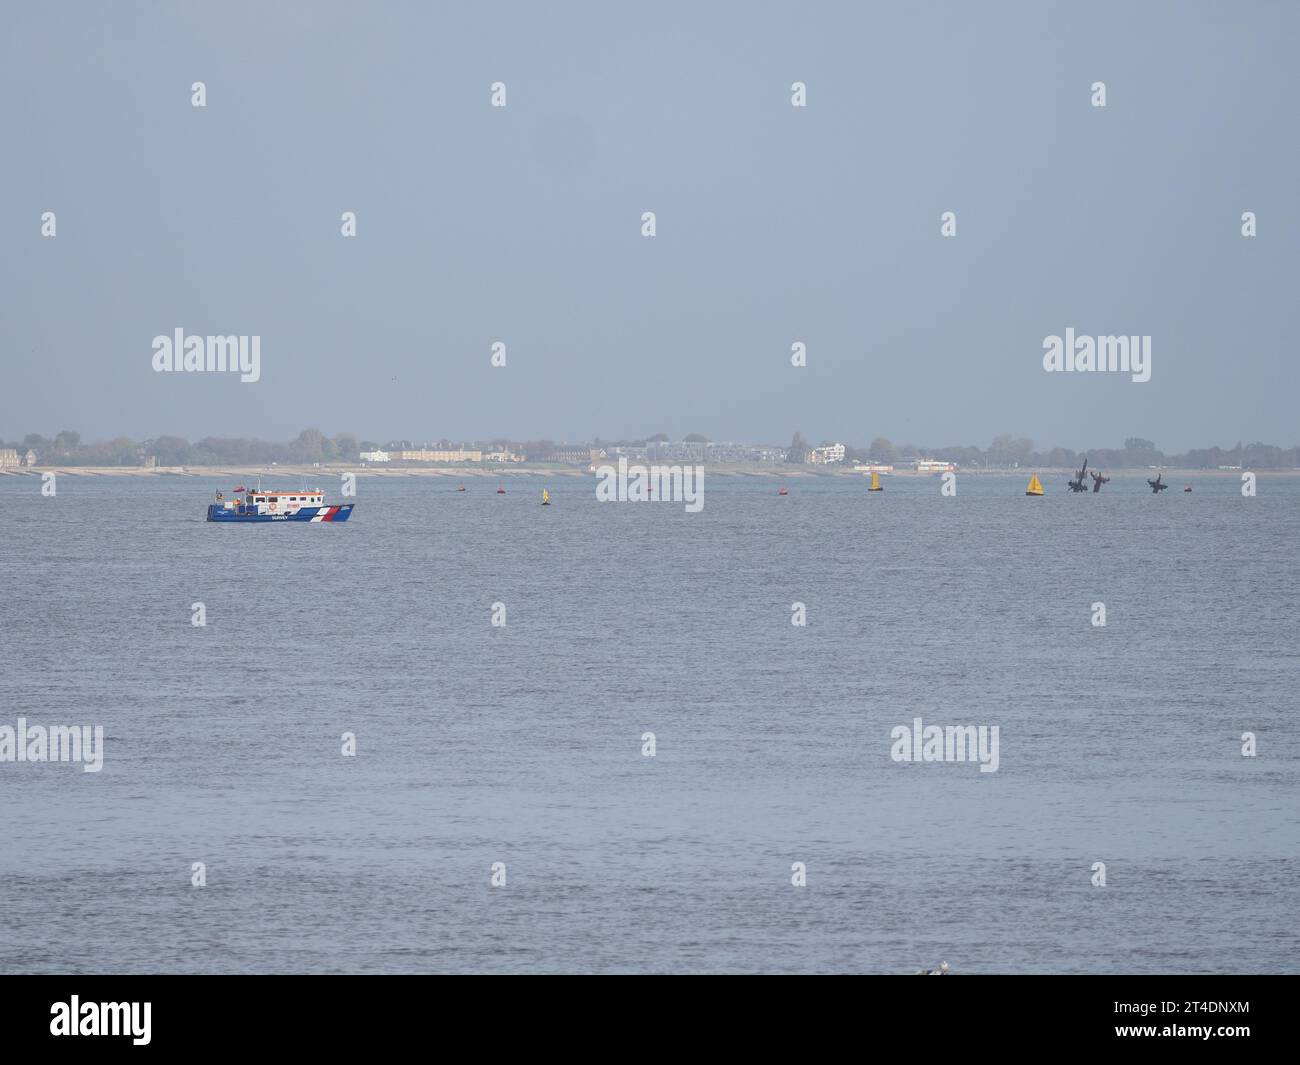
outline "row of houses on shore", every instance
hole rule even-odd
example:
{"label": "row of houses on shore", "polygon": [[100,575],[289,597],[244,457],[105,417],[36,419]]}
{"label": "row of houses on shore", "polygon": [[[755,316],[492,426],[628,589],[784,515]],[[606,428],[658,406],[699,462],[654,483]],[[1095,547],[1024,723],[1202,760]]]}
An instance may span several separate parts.
{"label": "row of houses on shore", "polygon": [[[359,461],[364,464],[434,464],[455,465],[488,464],[501,466],[529,461],[555,463],[586,468],[625,459],[630,463],[771,466],[786,464],[788,452],[783,448],[739,443],[692,441],[657,441],[633,446],[555,445],[543,453],[528,455],[508,449],[487,450],[469,447],[395,446],[359,452]],[[846,449],[844,444],[830,444],[808,450],[803,461],[810,465],[827,466],[845,463]],[[34,467],[39,460],[35,450],[0,449],[0,470]],[[912,464],[918,472],[940,472],[956,470],[955,463],[920,458]],[[854,472],[894,473],[893,465],[854,463]],[[141,465],[147,468],[157,467],[157,459],[152,454],[141,456]]]}
{"label": "row of houses on shore", "polygon": [[0,469],[32,467],[37,464],[38,456],[34,450],[29,449],[21,453],[16,449],[0,449]]}
{"label": "row of houses on shore", "polygon": [[380,449],[360,452],[359,459],[364,463],[434,463],[459,464],[488,462],[495,463],[523,462],[524,456],[505,451],[484,451],[480,449],[412,448],[391,448],[387,450]]}
{"label": "row of houses on shore", "polygon": [[[786,448],[742,443],[685,440],[681,441],[651,441],[641,445],[621,445],[561,444],[548,446],[544,451],[526,454],[508,449],[490,451],[472,447],[416,446],[406,443],[360,452],[359,461],[368,464],[444,464],[451,465],[484,464],[503,465],[528,461],[587,467],[626,460],[630,463],[766,466],[778,466],[787,463],[789,454]],[[808,450],[802,459],[806,464],[820,466],[842,465],[846,460],[846,445],[833,442]],[[919,458],[913,465],[920,472],[942,472],[956,469],[953,463]],[[856,464],[854,470],[893,472],[894,466]]]}
{"label": "row of houses on shore", "polygon": [[[677,442],[653,442],[636,446],[596,446],[589,444],[557,444],[535,454],[525,454],[507,449],[489,451],[467,447],[458,448],[398,446],[359,452],[359,461],[369,464],[509,464],[527,461],[555,463],[585,467],[626,458],[629,462],[774,465],[786,462],[786,449],[737,443],[681,441]],[[840,445],[840,459],[844,455]]]}

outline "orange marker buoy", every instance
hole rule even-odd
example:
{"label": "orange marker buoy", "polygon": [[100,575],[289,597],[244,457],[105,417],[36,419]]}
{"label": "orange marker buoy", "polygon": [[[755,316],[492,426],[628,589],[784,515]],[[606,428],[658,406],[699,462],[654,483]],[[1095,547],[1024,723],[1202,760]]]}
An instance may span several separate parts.
{"label": "orange marker buoy", "polygon": [[783,487],[779,489],[778,496],[788,496],[788,488]]}

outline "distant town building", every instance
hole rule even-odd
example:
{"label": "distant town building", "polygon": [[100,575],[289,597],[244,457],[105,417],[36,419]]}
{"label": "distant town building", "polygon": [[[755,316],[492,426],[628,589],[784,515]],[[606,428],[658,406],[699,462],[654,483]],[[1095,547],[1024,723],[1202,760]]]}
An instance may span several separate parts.
{"label": "distant town building", "polygon": [[786,455],[785,449],[737,442],[669,441],[655,441],[642,448],[623,448],[611,449],[611,454],[628,454],[629,459],[635,457],[645,461],[661,463],[722,464],[745,465],[771,465],[784,463]]}
{"label": "distant town building", "polygon": [[853,472],[857,472],[865,474],[875,473],[882,474],[892,474],[895,467],[891,464],[869,463],[855,463],[852,468]]}
{"label": "distant town building", "polygon": [[578,445],[561,444],[556,446],[549,455],[545,456],[545,460],[573,465],[587,466],[596,461],[603,461],[605,457],[604,449],[592,448],[590,444]]}
{"label": "distant town building", "polygon": [[846,449],[842,442],[811,449],[807,454],[807,462],[811,464],[830,464],[844,462]]}
{"label": "distant town building", "polygon": [[957,468],[955,463],[929,459],[918,459],[915,465],[917,472],[955,472]]}
{"label": "distant town building", "polygon": [[38,458],[37,453],[33,450],[29,449],[26,453],[23,460],[23,464],[28,467],[33,467],[37,464]]}
{"label": "distant town building", "polygon": [[143,467],[151,469],[157,467],[157,459],[155,455],[148,455],[143,457],[142,462]]}
{"label": "distant town building", "polygon": [[417,449],[419,450],[399,450],[391,452],[391,461],[400,462],[445,463],[477,463],[482,461],[482,450],[447,449],[441,450]]}
{"label": "distant town building", "polygon": [[362,451],[359,455],[359,460],[363,462],[390,462],[390,454],[382,450],[375,450],[373,451]]}
{"label": "distant town building", "polygon": [[624,457],[629,462],[644,462],[648,460],[648,449],[644,446],[625,446],[618,445],[606,447],[607,460],[616,460]]}
{"label": "distant town building", "polygon": [[505,463],[521,462],[524,461],[524,455],[514,453],[508,450],[492,451],[484,454],[484,461],[490,462]]}
{"label": "distant town building", "polygon": [[16,449],[0,449],[0,468],[18,468],[21,464],[19,454]]}
{"label": "distant town building", "polygon": [[699,464],[705,461],[707,444],[702,441],[681,441],[675,442],[658,441],[647,444],[647,459],[653,463],[688,463]]}
{"label": "distant town building", "polygon": [[747,445],[741,443],[727,442],[709,442],[704,445],[704,461],[708,463],[727,464],[749,464],[752,460],[751,455],[752,449]]}
{"label": "distant town building", "polygon": [[760,464],[777,464],[785,461],[785,449],[768,447],[732,442],[711,442],[705,445],[705,461],[709,463],[723,463],[749,465]]}

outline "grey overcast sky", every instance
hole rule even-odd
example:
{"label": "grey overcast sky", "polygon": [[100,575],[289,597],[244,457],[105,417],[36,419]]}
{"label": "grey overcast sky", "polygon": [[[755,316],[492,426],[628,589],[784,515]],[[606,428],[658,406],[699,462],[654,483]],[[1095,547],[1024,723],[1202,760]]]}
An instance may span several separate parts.
{"label": "grey overcast sky", "polygon": [[[1241,440],[1295,445],[1298,136],[1300,3],[707,3],[77,3],[13,0],[0,13],[0,323],[0,439],[77,428],[85,438],[218,435],[286,439],[308,426],[378,438],[612,438],[664,432],[785,443],[796,429],[811,439],[984,445],[1006,431],[1048,446],[1118,446],[1128,434],[1151,437],[1166,451]],[[259,334],[262,380],[153,372],[151,340],[180,327],[192,334]],[[1043,338],[1066,331],[1152,335],[1153,379],[1044,372]],[[341,212],[357,212],[357,238],[340,236]],[[957,237],[940,237],[941,212],[957,212]],[[792,342],[808,344],[808,367],[790,366]],[[790,106],[793,81],[808,84],[807,108]],[[640,236],[641,212],[657,213],[657,237]],[[1241,236],[1241,212],[1257,213],[1258,237]],[[507,84],[507,107],[490,107],[492,82]],[[43,211],[57,213],[57,237],[40,236]],[[491,368],[489,347],[507,344],[507,367]],[[206,83],[207,108],[191,107],[192,82]],[[1106,83],[1107,107],[1090,106],[1092,82]]]}

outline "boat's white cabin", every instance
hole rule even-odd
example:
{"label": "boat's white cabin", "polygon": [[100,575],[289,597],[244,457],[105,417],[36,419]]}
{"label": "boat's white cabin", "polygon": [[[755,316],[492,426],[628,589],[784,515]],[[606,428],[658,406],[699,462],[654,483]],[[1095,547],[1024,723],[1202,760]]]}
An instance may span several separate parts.
{"label": "boat's white cabin", "polygon": [[253,508],[256,513],[283,514],[295,513],[303,507],[323,507],[323,490],[298,492],[273,492],[251,491],[247,492],[245,502],[246,507]]}

